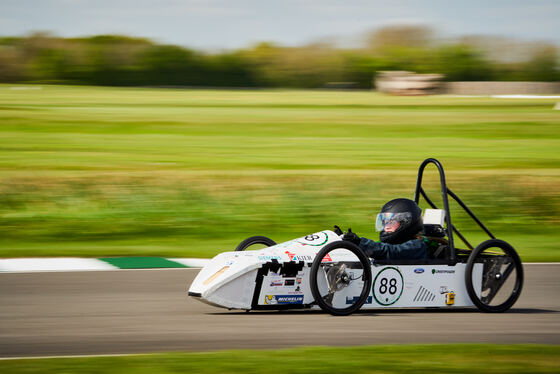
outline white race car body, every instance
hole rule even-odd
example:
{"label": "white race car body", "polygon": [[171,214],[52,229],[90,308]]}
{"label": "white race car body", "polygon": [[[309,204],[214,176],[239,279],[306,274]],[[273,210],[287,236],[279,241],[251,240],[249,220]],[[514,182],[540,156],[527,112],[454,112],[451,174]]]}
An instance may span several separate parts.
{"label": "white race car body", "polygon": [[[264,249],[222,253],[213,258],[199,273],[189,289],[189,295],[211,305],[231,309],[280,309],[316,307],[310,287],[310,271],[312,262],[321,248],[329,243],[341,240],[337,234],[329,230],[320,232],[269,247]],[[373,283],[369,295],[362,309],[386,308],[453,307],[469,307],[473,305],[467,291],[465,281],[465,262],[452,265],[431,263],[429,261],[416,264],[399,265],[393,264],[384,265],[373,262],[371,266]],[[356,281],[356,295],[352,293],[352,283],[348,287],[348,291],[337,300],[333,300],[333,305],[341,308],[354,302],[353,298],[359,296],[360,288]],[[473,271],[473,285],[479,297],[482,283],[482,264],[475,264]],[[334,250],[328,254],[333,262],[352,261],[348,251]],[[326,284],[319,284],[320,289],[326,289]]]}

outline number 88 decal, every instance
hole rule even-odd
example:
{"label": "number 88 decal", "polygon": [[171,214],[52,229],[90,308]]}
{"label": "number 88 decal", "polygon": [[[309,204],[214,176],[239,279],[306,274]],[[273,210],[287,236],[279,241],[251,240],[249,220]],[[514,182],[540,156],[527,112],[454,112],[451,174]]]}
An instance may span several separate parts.
{"label": "number 88 decal", "polygon": [[[388,290],[391,295],[395,294],[397,290],[397,279],[395,278],[390,278],[390,280],[387,279],[389,278],[381,278],[381,284],[379,292],[384,295]],[[387,290],[387,284],[389,281],[389,287]]]}
{"label": "number 88 decal", "polygon": [[393,267],[386,267],[379,272],[374,279],[372,288],[374,298],[379,305],[392,305],[399,299],[403,291],[403,279],[402,275],[398,269]]}
{"label": "number 88 decal", "polygon": [[323,232],[319,232],[317,233],[311,234],[306,236],[302,238],[296,239],[297,242],[305,246],[321,246],[325,244],[328,240],[328,236],[327,233]]}

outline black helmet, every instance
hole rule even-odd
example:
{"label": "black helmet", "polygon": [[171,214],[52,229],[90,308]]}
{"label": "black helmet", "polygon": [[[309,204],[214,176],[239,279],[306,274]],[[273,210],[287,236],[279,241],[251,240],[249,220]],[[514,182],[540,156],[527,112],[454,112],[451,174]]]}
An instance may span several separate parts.
{"label": "black helmet", "polygon": [[380,232],[380,238],[381,242],[393,244],[399,244],[413,239],[415,235],[423,229],[422,211],[418,205],[412,200],[403,198],[398,198],[388,202],[382,207],[381,212],[377,215],[376,226],[376,230]]}

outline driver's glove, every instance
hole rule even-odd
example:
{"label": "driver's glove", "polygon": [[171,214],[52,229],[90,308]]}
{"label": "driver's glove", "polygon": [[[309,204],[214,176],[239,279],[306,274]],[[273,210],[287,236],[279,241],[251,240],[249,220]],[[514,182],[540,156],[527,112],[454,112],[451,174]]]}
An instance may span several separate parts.
{"label": "driver's glove", "polygon": [[339,236],[343,235],[343,232],[338,225],[334,225],[334,230],[335,234],[339,235]]}
{"label": "driver's glove", "polygon": [[360,237],[354,233],[352,232],[351,228],[349,228],[347,233],[344,234],[342,238],[342,240],[348,241],[351,242],[356,245],[359,246],[360,242]]}

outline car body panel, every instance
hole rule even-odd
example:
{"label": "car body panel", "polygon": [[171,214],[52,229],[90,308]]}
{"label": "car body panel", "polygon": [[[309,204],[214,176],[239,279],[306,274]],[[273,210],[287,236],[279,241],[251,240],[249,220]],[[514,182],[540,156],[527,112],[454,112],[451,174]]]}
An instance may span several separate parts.
{"label": "car body panel", "polygon": [[[330,243],[341,240],[337,234],[329,229],[262,249],[221,253],[213,258],[198,274],[189,289],[189,294],[208,304],[229,309],[278,309],[314,307],[314,299],[311,293],[309,275],[312,262],[321,248]],[[394,308],[442,307],[446,308],[474,306],[466,291],[465,279],[466,263],[458,263],[452,266],[445,264],[391,265],[383,265],[372,262],[372,289],[362,309]],[[359,293],[360,285],[358,280],[354,282],[332,302],[339,308],[352,303]],[[357,257],[347,251],[334,249],[325,260],[335,263],[357,261]],[[480,293],[482,278],[482,264],[476,264],[473,270],[474,288]],[[318,277],[319,290],[326,290],[326,282]],[[362,270],[354,270],[354,277],[359,278]]]}

